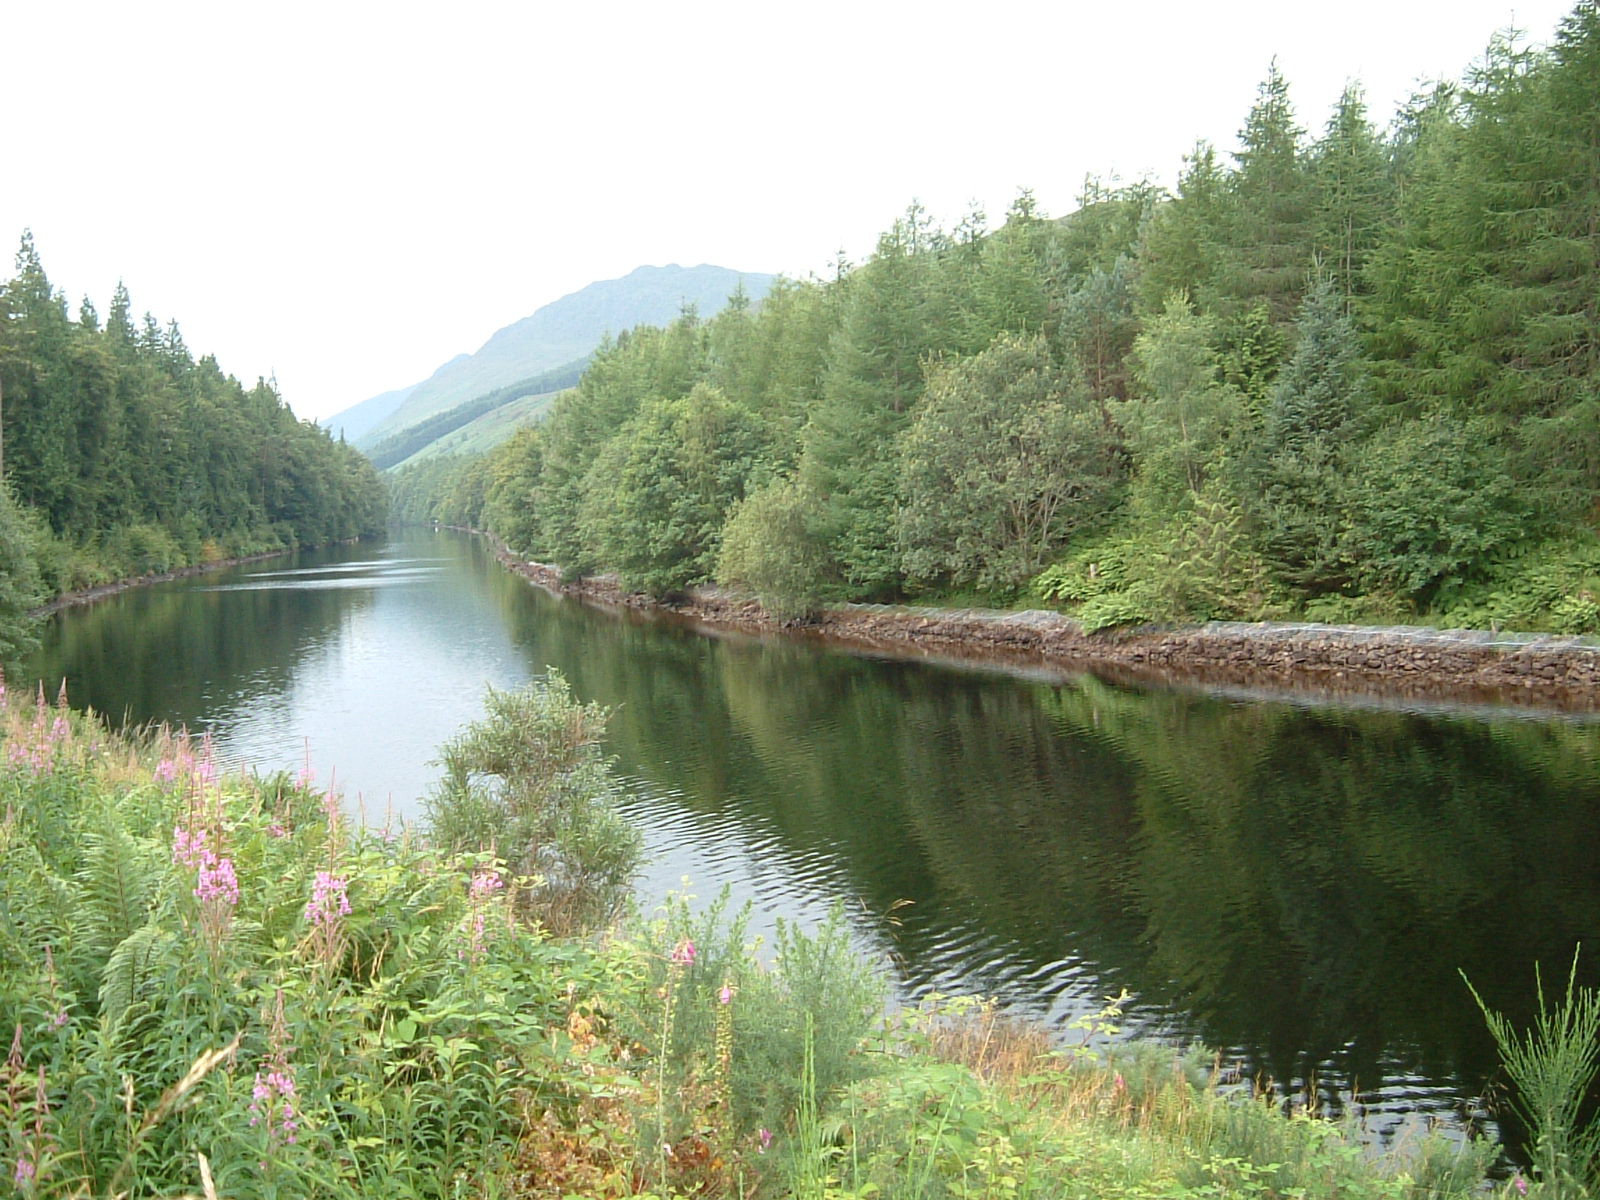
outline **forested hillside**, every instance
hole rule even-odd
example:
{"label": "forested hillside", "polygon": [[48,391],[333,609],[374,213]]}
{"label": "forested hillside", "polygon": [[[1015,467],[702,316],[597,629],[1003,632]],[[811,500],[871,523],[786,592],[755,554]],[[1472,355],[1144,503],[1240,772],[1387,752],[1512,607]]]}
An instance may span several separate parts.
{"label": "forested hillside", "polygon": [[519,551],[580,573],[616,569],[630,585],[663,595],[709,579],[748,585],[779,611],[800,612],[826,600],[968,595],[1074,604],[1091,627],[1149,620],[1293,615],[1590,630],[1600,623],[1600,73],[1600,6],[1582,0],[1544,49],[1501,36],[1463,80],[1421,93],[1381,131],[1353,86],[1314,133],[1301,128],[1285,78],[1271,69],[1229,155],[1197,144],[1172,195],[1152,185],[1087,185],[1076,213],[1051,221],[1025,192],[993,231],[976,211],[947,231],[914,206],[882,236],[872,257],[826,281],[781,282],[761,305],[634,331],[603,346],[577,387],[497,452],[401,474],[394,489],[402,516],[491,527]]}
{"label": "forested hillside", "polygon": [[[597,281],[541,307],[530,315],[497,331],[473,354],[459,356],[407,391],[402,402],[353,441],[377,459],[385,447],[414,438],[425,424],[481,404],[490,393],[501,393],[501,405],[536,393],[518,389],[540,377],[552,377],[579,370],[603,337],[635,325],[668,321],[687,307],[712,316],[738,291],[754,302],[763,296],[773,277],[704,264],[688,268],[674,265],[641,266],[622,278]],[[347,414],[339,414],[330,420],[337,423]]]}
{"label": "forested hillside", "polygon": [[5,488],[0,490],[0,661],[10,661],[21,632],[16,615],[40,597],[200,562],[350,538],[383,528],[385,493],[371,463],[312,424],[298,420],[268,382],[248,387],[222,372],[213,357],[194,358],[174,321],[163,327],[149,314],[136,323],[127,291],[119,286],[104,324],[86,299],[74,320],[64,297],[51,287],[30,236],[24,235],[13,278],[0,286],[0,428]]}

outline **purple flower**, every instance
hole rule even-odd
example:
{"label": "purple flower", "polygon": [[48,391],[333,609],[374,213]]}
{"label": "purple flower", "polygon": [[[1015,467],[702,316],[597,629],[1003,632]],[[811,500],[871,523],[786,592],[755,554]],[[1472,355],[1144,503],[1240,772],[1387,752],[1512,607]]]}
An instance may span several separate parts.
{"label": "purple flower", "polygon": [[719,992],[719,1001],[722,1005],[726,1005],[730,1004],[733,997],[733,990],[730,984],[725,982]]}
{"label": "purple flower", "polygon": [[13,1175],[14,1184],[19,1189],[24,1188],[33,1181],[36,1169],[34,1163],[26,1158],[19,1158],[16,1163]]}
{"label": "purple flower", "polygon": [[492,870],[480,869],[474,873],[469,886],[470,898],[475,902],[485,901],[503,888],[504,884],[498,873]]}
{"label": "purple flower", "polygon": [[231,859],[224,858],[209,862],[201,868],[194,894],[197,899],[203,902],[219,901],[228,908],[236,907],[240,896],[239,886]]}
{"label": "purple flower", "polygon": [[758,1152],[764,1154],[770,1146],[773,1136],[770,1130],[766,1128],[761,1128],[758,1133],[758,1137],[759,1143]]}
{"label": "purple flower", "polygon": [[327,871],[318,871],[314,883],[312,896],[305,906],[304,915],[306,920],[316,926],[331,926],[342,916],[348,915],[352,912],[347,893],[348,880],[333,875]]}
{"label": "purple flower", "polygon": [[696,947],[690,938],[684,938],[677,943],[670,956],[671,962],[681,965],[692,965],[696,957]]}
{"label": "purple flower", "polygon": [[281,1142],[295,1145],[299,1126],[294,1107],[296,1092],[294,1077],[286,1062],[281,1057],[275,1066],[269,1062],[269,1069],[264,1073],[257,1070],[252,1091],[252,1102],[249,1107],[251,1127],[265,1123],[269,1143]]}
{"label": "purple flower", "polygon": [[215,861],[214,856],[206,846],[206,830],[198,830],[192,833],[180,826],[174,829],[174,839],[172,857],[174,863],[192,868],[208,866]]}
{"label": "purple flower", "polygon": [[1518,1172],[1513,1178],[1512,1182],[1514,1187],[1520,1195],[1527,1196],[1529,1189],[1527,1179]]}

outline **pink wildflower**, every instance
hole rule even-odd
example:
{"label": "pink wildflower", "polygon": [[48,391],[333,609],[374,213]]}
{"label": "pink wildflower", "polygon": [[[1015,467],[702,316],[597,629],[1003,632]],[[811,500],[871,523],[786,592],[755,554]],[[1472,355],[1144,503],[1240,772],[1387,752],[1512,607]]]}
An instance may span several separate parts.
{"label": "pink wildflower", "polygon": [[13,1176],[14,1185],[20,1190],[31,1184],[35,1176],[36,1170],[34,1163],[27,1158],[19,1157],[15,1165]]}
{"label": "pink wildflower", "polygon": [[201,868],[194,894],[196,898],[204,903],[218,902],[230,909],[238,905],[240,895],[238,882],[232,862],[227,857],[215,861],[207,851],[208,862]]}
{"label": "pink wildflower", "polygon": [[249,1109],[251,1127],[265,1126],[268,1151],[280,1144],[295,1145],[300,1124],[295,1077],[289,1058],[291,1043],[283,1008],[283,996],[279,990],[267,1015],[269,1049],[256,1072]]}
{"label": "pink wildflower", "polygon": [[216,858],[206,846],[207,832],[202,829],[191,832],[180,826],[175,828],[172,857],[173,863],[191,868],[204,867],[214,862]]}
{"label": "pink wildflower", "polygon": [[251,1127],[265,1122],[269,1144],[279,1141],[291,1145],[296,1143],[299,1125],[294,1107],[296,1096],[294,1075],[285,1062],[280,1060],[277,1064],[268,1064],[271,1070],[256,1073],[249,1110]]}
{"label": "pink wildflower", "polygon": [[731,985],[725,982],[720,990],[718,998],[721,1005],[726,1005],[730,1004],[733,997],[733,989]]}
{"label": "pink wildflower", "polygon": [[330,926],[336,923],[339,917],[348,915],[352,912],[347,893],[348,882],[345,878],[337,877],[326,871],[318,871],[314,882],[312,896],[305,906],[304,915],[306,920],[315,926]]}
{"label": "pink wildflower", "polygon": [[671,963],[688,966],[694,963],[696,956],[696,947],[690,938],[684,938],[677,943],[672,952],[670,957]]}
{"label": "pink wildflower", "polygon": [[761,1128],[758,1133],[758,1138],[759,1142],[758,1153],[764,1154],[770,1146],[773,1136],[770,1130],[766,1128]]}
{"label": "pink wildflower", "polygon": [[470,910],[466,925],[467,946],[458,953],[458,957],[476,963],[482,960],[485,950],[486,910],[492,900],[503,888],[504,884],[498,872],[490,868],[478,868],[474,873],[469,884],[469,896]]}

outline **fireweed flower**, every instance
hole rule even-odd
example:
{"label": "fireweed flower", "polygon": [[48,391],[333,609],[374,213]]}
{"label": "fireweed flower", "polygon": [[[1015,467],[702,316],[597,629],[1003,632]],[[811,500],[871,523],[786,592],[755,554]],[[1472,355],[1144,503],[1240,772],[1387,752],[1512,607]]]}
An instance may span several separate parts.
{"label": "fireweed flower", "polygon": [[467,947],[458,952],[458,957],[477,963],[481,960],[485,951],[486,912],[493,899],[505,886],[497,870],[480,868],[474,872],[468,887],[470,909],[466,924]]}
{"label": "fireweed flower", "polygon": [[696,956],[696,947],[690,938],[683,938],[675,946],[670,957],[672,963],[685,966],[689,966],[694,963]]}
{"label": "fireweed flower", "polygon": [[315,957],[331,972],[343,957],[345,945],[343,918],[352,912],[347,892],[348,880],[325,870],[316,873],[311,897],[304,908],[304,917],[311,927],[309,945]]}
{"label": "fireweed flower", "polygon": [[289,1061],[291,1043],[283,1008],[283,998],[280,990],[267,1014],[268,1050],[255,1075],[249,1109],[249,1125],[264,1130],[267,1154],[280,1147],[296,1143],[301,1121],[294,1071]]}
{"label": "fireweed flower", "polygon": [[286,1063],[281,1063],[272,1069],[256,1072],[249,1109],[251,1126],[265,1125],[269,1146],[279,1142],[289,1145],[296,1144],[299,1125],[296,1115],[295,1078]]}
{"label": "fireweed flower", "polygon": [[215,856],[206,845],[207,833],[202,829],[191,832],[182,826],[174,827],[172,859],[174,864],[192,868],[202,868],[215,862]]}
{"label": "fireweed flower", "polygon": [[504,885],[498,871],[480,869],[475,871],[469,886],[469,894],[473,901],[485,901],[500,891]]}
{"label": "fireweed flower", "polygon": [[207,852],[207,861],[201,868],[194,896],[204,904],[223,904],[230,910],[238,904],[240,895],[238,882],[232,862],[227,858],[216,859]]}
{"label": "fireweed flower", "polygon": [[318,871],[313,886],[313,893],[304,910],[305,919],[315,927],[328,927],[336,924],[340,917],[348,915],[352,912],[347,893],[348,883],[346,879],[338,877],[327,871]]}

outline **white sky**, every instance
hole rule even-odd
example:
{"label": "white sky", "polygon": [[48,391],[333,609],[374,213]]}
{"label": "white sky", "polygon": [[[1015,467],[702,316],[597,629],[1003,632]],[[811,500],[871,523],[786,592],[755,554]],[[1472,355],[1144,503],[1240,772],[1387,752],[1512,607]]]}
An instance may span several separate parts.
{"label": "white sky", "polygon": [[31,227],[47,272],[75,307],[86,292],[105,316],[116,280],[125,279],[137,313],[178,319],[189,346],[247,382],[272,371],[296,413],[317,418],[410,382],[556,297],[647,263],[713,263],[750,272],[824,273],[839,249],[858,260],[914,197],[950,226],[975,199],[997,224],[1019,187],[1031,187],[1048,215],[1069,212],[1086,173],[1171,182],[1196,137],[1229,151],[1273,55],[1279,59],[1304,127],[1320,131],[1346,79],[1361,79],[1380,126],[1422,78],[1459,77],[1498,29],[1513,23],[1547,43],[1568,0],[1347,0],[1337,6],[1288,0],[1130,3],[813,1],[779,6],[757,0],[363,3],[0,0],[0,72],[8,107],[0,150],[0,276],[24,227]]}

